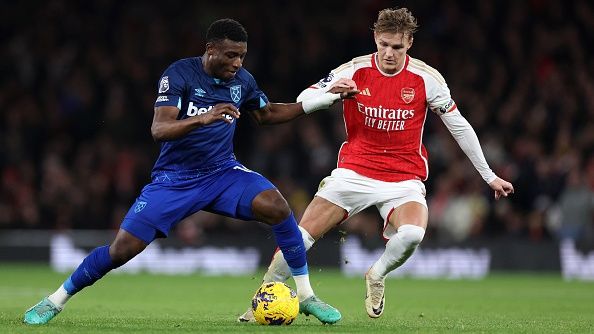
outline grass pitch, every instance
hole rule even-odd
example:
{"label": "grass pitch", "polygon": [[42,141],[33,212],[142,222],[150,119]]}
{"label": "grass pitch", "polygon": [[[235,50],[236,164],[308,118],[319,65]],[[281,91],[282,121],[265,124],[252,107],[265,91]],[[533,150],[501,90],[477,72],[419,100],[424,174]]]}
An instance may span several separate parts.
{"label": "grass pitch", "polygon": [[594,333],[594,283],[564,282],[559,275],[527,274],[497,275],[478,281],[391,279],[387,281],[386,306],[383,316],[378,319],[371,319],[366,315],[363,302],[365,291],[363,278],[346,278],[336,271],[312,269],[311,281],[318,295],[341,310],[344,318],[335,325],[323,325],[314,318],[300,315],[291,326],[275,327],[236,323],[236,317],[245,310],[260,281],[260,275],[235,277],[210,277],[198,275],[174,276],[140,274],[136,275],[112,274],[80,293],[70,301],[64,311],[47,325],[31,326],[22,324],[22,315],[26,309],[54,290],[67,276],[53,272],[46,266],[0,264],[0,333],[300,333],[364,333],[368,334],[389,333]]}

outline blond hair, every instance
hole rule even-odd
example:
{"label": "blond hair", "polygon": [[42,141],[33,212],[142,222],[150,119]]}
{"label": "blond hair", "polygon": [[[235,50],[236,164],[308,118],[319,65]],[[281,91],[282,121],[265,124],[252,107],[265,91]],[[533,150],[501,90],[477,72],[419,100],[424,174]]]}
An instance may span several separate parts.
{"label": "blond hair", "polygon": [[402,33],[411,37],[413,33],[417,31],[418,27],[417,20],[407,8],[388,8],[380,11],[377,20],[374,24],[373,28],[374,32],[379,33],[387,32],[390,33]]}

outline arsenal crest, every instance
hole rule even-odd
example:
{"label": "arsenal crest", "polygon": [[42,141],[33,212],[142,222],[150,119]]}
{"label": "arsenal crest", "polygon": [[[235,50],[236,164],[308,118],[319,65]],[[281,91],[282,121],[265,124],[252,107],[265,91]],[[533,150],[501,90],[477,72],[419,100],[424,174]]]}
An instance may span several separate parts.
{"label": "arsenal crest", "polygon": [[241,97],[241,85],[236,85],[231,87],[230,86],[230,91],[231,99],[236,103],[238,103],[240,101]]}
{"label": "arsenal crest", "polygon": [[411,102],[414,99],[415,93],[414,89],[409,87],[405,87],[407,88],[402,88],[401,93],[402,100],[407,104]]}

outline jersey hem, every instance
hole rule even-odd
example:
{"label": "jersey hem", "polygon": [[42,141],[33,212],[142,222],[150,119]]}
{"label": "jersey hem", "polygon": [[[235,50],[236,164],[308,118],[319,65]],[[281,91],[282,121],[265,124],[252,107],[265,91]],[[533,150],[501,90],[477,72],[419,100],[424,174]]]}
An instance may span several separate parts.
{"label": "jersey hem", "polygon": [[428,178],[414,174],[402,173],[397,172],[389,173],[374,172],[367,169],[361,168],[356,165],[345,163],[338,164],[338,168],[343,168],[351,170],[359,174],[372,179],[387,182],[400,182],[410,180],[415,180],[424,181]]}

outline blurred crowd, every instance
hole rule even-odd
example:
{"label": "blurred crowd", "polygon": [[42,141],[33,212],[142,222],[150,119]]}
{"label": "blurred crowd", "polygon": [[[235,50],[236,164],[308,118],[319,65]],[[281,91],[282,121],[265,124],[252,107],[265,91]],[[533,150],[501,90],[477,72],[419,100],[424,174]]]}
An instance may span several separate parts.
{"label": "blurred crowd", "polygon": [[[430,156],[430,174],[427,183],[430,218],[429,238],[446,242],[461,242],[478,238],[510,237],[534,241],[568,238],[594,240],[594,4],[588,0],[466,1],[278,1],[156,2],[101,0],[76,2],[50,0],[45,2],[4,2],[0,17],[0,42],[0,229],[115,229],[148,178],[160,146],[151,139],[150,129],[159,76],[172,61],[203,54],[207,27],[215,18],[232,17],[243,23],[249,33],[248,54],[244,64],[272,101],[293,101],[300,91],[349,59],[375,51],[371,28],[380,9],[397,5],[410,8],[421,24],[409,54],[438,69],[447,81],[457,106],[476,130],[489,163],[497,174],[514,184],[516,191],[512,197],[495,203],[493,195],[436,115],[429,114],[423,137]],[[234,149],[240,161],[274,181],[299,217],[321,181],[335,166],[338,149],[346,136],[339,105],[281,126],[259,127],[244,114],[238,125]],[[200,212],[180,225],[180,235],[193,243],[209,232],[248,233],[258,226]],[[344,225],[344,231],[378,239],[381,221],[375,210],[367,210]]]}

